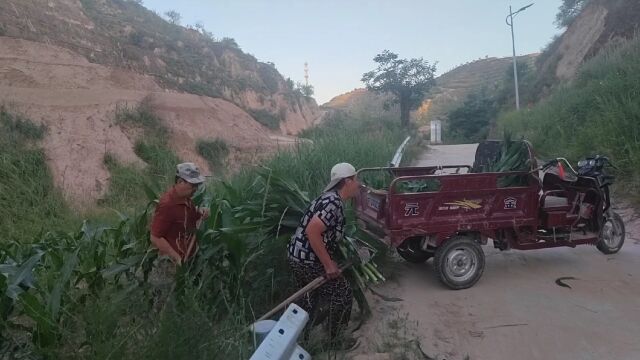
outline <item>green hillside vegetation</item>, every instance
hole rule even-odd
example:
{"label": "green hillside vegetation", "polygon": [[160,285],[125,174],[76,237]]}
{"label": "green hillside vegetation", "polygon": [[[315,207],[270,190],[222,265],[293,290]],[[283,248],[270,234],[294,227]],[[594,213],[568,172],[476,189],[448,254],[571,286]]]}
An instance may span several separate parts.
{"label": "green hillside vegetation", "polygon": [[[477,97],[478,93],[489,92],[493,93],[500,90],[506,82],[505,78],[509,76],[512,80],[512,58],[488,58],[474,61],[460,66],[438,77],[436,86],[431,92],[430,97],[432,101],[427,114],[417,114],[419,122],[426,123],[432,120],[447,118],[449,112],[459,108],[470,97]],[[531,65],[534,61],[535,55],[520,56],[517,61],[521,64]]]}
{"label": "green hillside vegetation", "polygon": [[[455,107],[449,109],[446,115],[443,138],[448,143],[470,143],[482,141],[492,136],[491,131],[496,119],[503,113],[511,111],[515,106],[513,67],[507,67],[502,73],[502,77],[495,77],[491,84],[486,83],[467,92],[462,101],[457,102]],[[535,81],[537,74],[534,67],[534,57],[519,59],[517,63],[519,83],[520,89],[524,89],[521,93],[521,106],[525,107],[535,102],[535,94],[528,90]]]}
{"label": "green hillside vegetation", "polygon": [[55,189],[51,174],[46,164],[46,156],[44,152],[38,145],[38,141],[46,136],[47,130],[44,126],[38,125],[23,116],[10,112],[6,107],[0,107],[0,235],[0,244],[29,241],[40,236],[46,232],[67,229],[73,226],[74,220],[73,212],[66,206],[62,195]]}
{"label": "green hillside vegetation", "polygon": [[598,55],[584,64],[575,80],[554,90],[549,98],[525,111],[508,113],[500,118],[498,122],[499,127],[510,130],[529,139],[541,154],[549,157],[562,156],[575,160],[587,155],[596,154],[609,155],[627,179],[640,185],[640,85],[640,37],[636,37],[622,44],[612,45],[605,49]]}

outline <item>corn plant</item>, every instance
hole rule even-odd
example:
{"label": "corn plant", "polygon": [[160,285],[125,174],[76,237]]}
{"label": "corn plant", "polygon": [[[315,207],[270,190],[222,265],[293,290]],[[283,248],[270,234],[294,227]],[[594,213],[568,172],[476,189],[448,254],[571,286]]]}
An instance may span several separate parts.
{"label": "corn plant", "polygon": [[31,334],[36,345],[45,348],[55,345],[66,317],[73,312],[73,306],[80,298],[89,294],[97,294],[105,287],[119,284],[123,276],[130,281],[136,280],[138,269],[147,274],[154,256],[148,256],[148,209],[132,219],[122,215],[120,221],[115,227],[91,226],[85,221],[77,233],[50,232],[44,235],[38,242],[30,244],[15,244],[3,251],[0,267],[0,289],[2,293],[1,309],[4,328],[13,324],[12,320],[25,316],[29,317],[34,325],[27,329]]}

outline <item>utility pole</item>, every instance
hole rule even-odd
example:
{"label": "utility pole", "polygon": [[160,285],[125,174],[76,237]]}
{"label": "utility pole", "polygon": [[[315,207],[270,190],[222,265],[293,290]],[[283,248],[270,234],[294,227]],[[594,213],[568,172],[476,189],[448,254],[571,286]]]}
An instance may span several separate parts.
{"label": "utility pole", "polygon": [[305,76],[304,74],[305,80],[305,85],[308,86],[309,84],[308,80],[309,76],[308,72],[309,72],[308,64],[306,61],[304,64],[304,68]]}
{"label": "utility pole", "polygon": [[533,3],[521,8],[514,13],[511,6],[509,8],[509,14],[506,19],[506,23],[511,29],[512,40],[513,58],[514,79],[515,85],[516,107],[517,110],[520,110],[520,104],[518,83],[517,64],[515,45],[514,29],[513,18],[519,13],[525,10],[533,5],[534,3]]}

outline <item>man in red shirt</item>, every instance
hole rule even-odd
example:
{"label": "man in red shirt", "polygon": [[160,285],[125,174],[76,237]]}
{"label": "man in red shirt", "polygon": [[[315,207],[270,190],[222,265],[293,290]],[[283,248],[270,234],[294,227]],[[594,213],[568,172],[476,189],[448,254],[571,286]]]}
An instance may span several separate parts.
{"label": "man in red shirt", "polygon": [[175,184],[166,192],[162,195],[156,207],[151,226],[151,241],[158,249],[161,255],[168,255],[179,265],[194,255],[197,249],[195,232],[199,221],[207,218],[209,214],[206,208],[197,209],[191,199],[195,192],[205,179],[200,173],[198,167],[192,163],[183,163],[177,165]]}

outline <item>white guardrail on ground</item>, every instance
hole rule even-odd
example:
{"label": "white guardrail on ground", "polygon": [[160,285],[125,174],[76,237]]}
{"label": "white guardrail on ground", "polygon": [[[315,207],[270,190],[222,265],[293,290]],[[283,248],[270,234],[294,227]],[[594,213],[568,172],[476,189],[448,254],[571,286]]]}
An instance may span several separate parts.
{"label": "white guardrail on ground", "polygon": [[390,167],[399,167],[400,163],[401,163],[404,152],[408,143],[411,138],[409,135],[403,142],[399,147],[390,163]]}
{"label": "white guardrail on ground", "polygon": [[311,356],[297,344],[297,340],[309,319],[309,315],[301,308],[295,304],[291,304],[275,325],[261,343],[249,360],[311,360]]}

